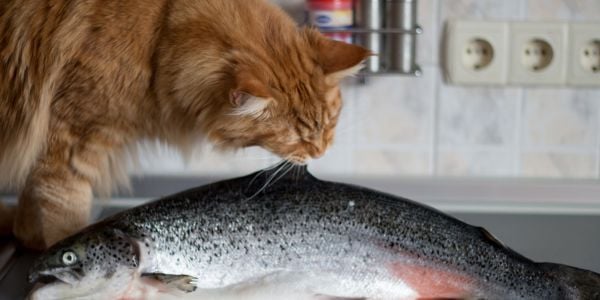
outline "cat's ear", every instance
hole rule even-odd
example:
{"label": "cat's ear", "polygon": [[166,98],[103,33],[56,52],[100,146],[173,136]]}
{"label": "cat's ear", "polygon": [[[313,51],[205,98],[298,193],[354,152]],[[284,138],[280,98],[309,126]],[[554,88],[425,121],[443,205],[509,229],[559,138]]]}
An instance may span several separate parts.
{"label": "cat's ear", "polygon": [[248,93],[240,91],[233,91],[230,96],[231,103],[235,107],[231,113],[232,115],[243,116],[247,116],[255,118],[263,118],[268,116],[268,107],[271,101],[270,99],[266,98],[258,97]]}
{"label": "cat's ear", "polygon": [[249,73],[243,72],[239,72],[236,77],[236,86],[230,93],[230,101],[233,107],[232,115],[247,116],[257,118],[268,117],[268,107],[272,102],[272,98],[268,89],[260,81],[253,78]]}
{"label": "cat's ear", "polygon": [[314,29],[308,29],[308,36],[311,41],[311,43],[317,52],[318,60],[325,74],[336,79],[339,79],[356,74],[362,67],[362,62],[374,53],[362,47],[350,44],[329,39],[319,33],[314,31]]}

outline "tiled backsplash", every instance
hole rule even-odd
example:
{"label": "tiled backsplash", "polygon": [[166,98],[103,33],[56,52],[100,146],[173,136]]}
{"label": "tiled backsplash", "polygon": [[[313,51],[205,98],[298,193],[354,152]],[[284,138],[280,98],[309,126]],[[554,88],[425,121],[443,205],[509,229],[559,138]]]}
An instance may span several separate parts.
{"label": "tiled backsplash", "polygon": [[[600,178],[600,89],[532,88],[504,87],[463,87],[446,85],[442,80],[439,54],[441,35],[445,20],[451,18],[513,20],[561,20],[598,21],[600,17],[600,0],[420,0],[419,22],[425,30],[419,41],[419,62],[425,72],[421,78],[401,77],[372,77],[367,85],[345,84],[343,91],[345,103],[335,145],[325,157],[309,164],[316,173],[370,175],[504,177],[567,178]],[[209,150],[197,154],[188,162],[184,162],[173,152],[166,151],[149,157],[142,165],[142,173],[174,174],[241,173],[249,172],[276,162],[276,158],[259,149],[250,149],[234,154],[218,154]],[[304,0],[272,0],[283,6],[296,20],[303,20]]]}

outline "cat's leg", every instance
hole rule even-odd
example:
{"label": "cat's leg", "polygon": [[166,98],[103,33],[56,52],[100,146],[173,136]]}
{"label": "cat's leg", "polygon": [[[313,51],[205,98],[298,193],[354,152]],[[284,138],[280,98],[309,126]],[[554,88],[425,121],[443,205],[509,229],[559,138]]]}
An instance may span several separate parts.
{"label": "cat's leg", "polygon": [[13,230],[14,234],[27,248],[43,250],[60,240],[78,231],[87,224],[91,209],[92,193],[90,182],[86,179],[78,176],[65,164],[56,162],[52,163],[45,161],[30,174],[25,187],[20,196]]}
{"label": "cat's leg", "polygon": [[92,184],[96,182],[102,168],[102,164],[106,159],[106,148],[107,140],[92,137],[84,141],[72,137],[78,135],[63,134],[62,139],[58,134],[51,139],[46,152],[39,160],[30,174],[20,196],[13,230],[18,239],[28,248],[37,249],[44,249],[85,227],[88,223],[91,210],[93,194]]}

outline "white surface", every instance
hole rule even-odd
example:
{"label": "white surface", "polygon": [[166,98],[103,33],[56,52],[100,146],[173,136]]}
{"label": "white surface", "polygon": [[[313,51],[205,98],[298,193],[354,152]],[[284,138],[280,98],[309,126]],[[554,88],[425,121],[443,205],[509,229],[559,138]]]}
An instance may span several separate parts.
{"label": "white surface", "polygon": [[[600,54],[595,54],[594,53],[594,41],[600,42],[600,23],[578,23],[570,25],[570,36],[569,67],[568,84],[576,86],[600,86],[600,70],[594,72],[592,69],[595,66],[600,69]],[[587,47],[592,49],[586,49],[591,52],[588,57],[584,57],[584,52]],[[596,53],[598,53],[599,49],[595,49]]]}
{"label": "white surface", "polygon": [[[600,180],[536,180],[490,179],[442,178],[423,179],[386,176],[350,176],[322,175],[316,174],[319,179],[359,185],[423,203],[444,211],[454,213],[482,213],[525,214],[600,215]],[[216,177],[182,177],[172,178],[148,177],[134,181],[133,195],[116,197],[109,201],[97,201],[98,206],[107,205],[111,207],[130,207],[183,190],[234,176],[224,174]],[[15,203],[15,197],[2,197],[9,203]]]}

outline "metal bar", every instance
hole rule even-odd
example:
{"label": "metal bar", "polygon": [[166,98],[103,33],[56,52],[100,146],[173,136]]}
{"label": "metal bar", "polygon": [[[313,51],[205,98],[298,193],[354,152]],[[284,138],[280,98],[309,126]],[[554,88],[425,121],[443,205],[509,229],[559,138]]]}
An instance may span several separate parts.
{"label": "metal bar", "polygon": [[422,34],[423,31],[421,27],[417,26],[413,29],[409,30],[397,28],[392,28],[372,29],[358,28],[336,29],[319,29],[323,33],[342,33],[365,34],[373,33],[390,34],[399,34],[418,35]]}

